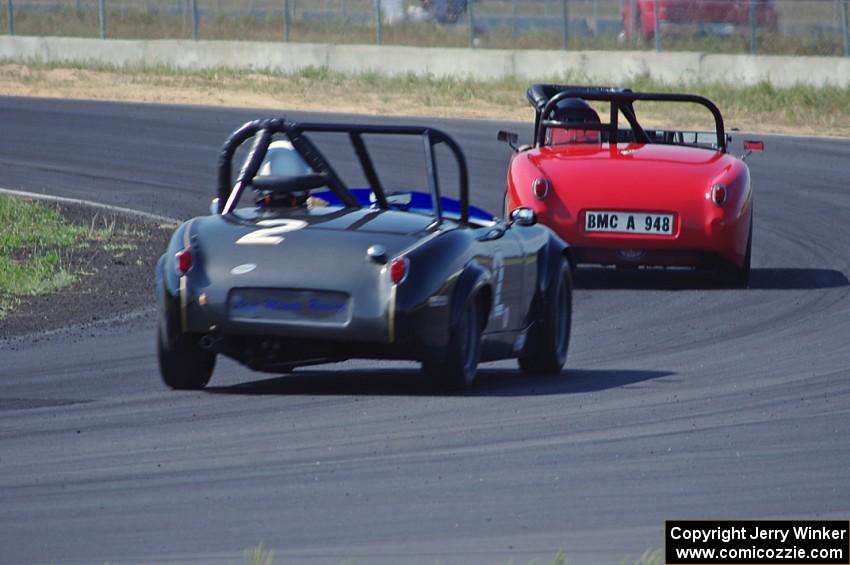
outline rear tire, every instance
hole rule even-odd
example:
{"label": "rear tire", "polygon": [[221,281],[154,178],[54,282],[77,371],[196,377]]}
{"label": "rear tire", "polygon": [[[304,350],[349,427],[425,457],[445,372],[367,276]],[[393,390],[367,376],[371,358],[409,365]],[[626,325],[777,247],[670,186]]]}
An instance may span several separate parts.
{"label": "rear tire", "polygon": [[482,328],[480,312],[474,296],[466,304],[457,322],[452,329],[449,340],[442,359],[431,359],[423,362],[422,369],[426,376],[439,388],[449,390],[462,390],[472,385],[475,379],[480,356],[480,345]]}
{"label": "rear tire", "polygon": [[562,259],[556,287],[544,307],[544,316],[542,320],[537,322],[528,337],[530,341],[530,349],[527,354],[518,359],[519,365],[523,373],[535,375],[559,374],[566,361],[570,337],[572,308],[572,285],[570,265],[566,260]]}
{"label": "rear tire", "polygon": [[741,267],[729,264],[722,265],[718,270],[718,278],[721,284],[728,285],[737,288],[748,288],[750,282],[751,272],[751,259],[752,243],[753,219],[751,214],[750,224],[744,262]]}
{"label": "rear tire", "polygon": [[165,338],[160,328],[157,337],[157,346],[158,358],[161,376],[165,384],[173,389],[182,390],[199,390],[205,387],[212,375],[215,365],[216,355],[201,348],[199,344],[201,336],[197,334],[189,334],[181,333],[169,344]]}

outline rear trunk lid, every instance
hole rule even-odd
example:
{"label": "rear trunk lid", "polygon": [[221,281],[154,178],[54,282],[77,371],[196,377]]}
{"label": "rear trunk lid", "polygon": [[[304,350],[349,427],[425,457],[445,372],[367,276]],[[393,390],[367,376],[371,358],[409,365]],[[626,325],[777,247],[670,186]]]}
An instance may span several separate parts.
{"label": "rear trunk lid", "polygon": [[586,209],[621,209],[644,212],[682,213],[705,201],[705,196],[712,184],[733,166],[734,158],[719,152],[690,147],[655,145],[622,144],[618,146],[585,145],[546,147],[529,156],[529,160],[551,181],[555,193],[564,206],[557,206],[558,213],[574,216]]}
{"label": "rear trunk lid", "polygon": [[367,258],[367,250],[375,244],[384,247],[387,259],[391,259],[432,231],[433,218],[403,212],[368,209],[357,209],[293,215],[261,217],[256,221],[242,221],[222,216],[212,216],[198,219],[191,232],[200,236],[194,240],[207,276],[219,284],[232,286],[304,288],[350,292],[356,289],[373,287],[383,265]]}
{"label": "rear trunk lid", "polygon": [[[368,209],[329,209],[304,210],[285,216],[253,218],[258,221],[218,215],[196,219],[189,228],[195,262],[186,280],[188,303],[200,305],[190,308],[189,319],[193,331],[203,331],[212,326],[225,335],[271,335],[332,340],[387,343],[393,340],[393,285],[384,262],[371,259],[366,252],[372,246],[383,246],[387,262],[437,231],[431,217],[396,211]],[[203,293],[205,306],[201,307],[199,298]]]}

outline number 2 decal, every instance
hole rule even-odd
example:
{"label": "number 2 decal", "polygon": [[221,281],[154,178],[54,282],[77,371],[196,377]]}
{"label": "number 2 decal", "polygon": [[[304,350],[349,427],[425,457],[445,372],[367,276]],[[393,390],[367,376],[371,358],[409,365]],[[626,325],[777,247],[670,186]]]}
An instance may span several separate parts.
{"label": "number 2 decal", "polygon": [[307,226],[307,222],[299,220],[281,219],[273,219],[271,220],[262,220],[256,223],[259,226],[265,226],[242,236],[236,242],[237,245],[275,245],[281,243],[284,239],[281,234],[299,230]]}

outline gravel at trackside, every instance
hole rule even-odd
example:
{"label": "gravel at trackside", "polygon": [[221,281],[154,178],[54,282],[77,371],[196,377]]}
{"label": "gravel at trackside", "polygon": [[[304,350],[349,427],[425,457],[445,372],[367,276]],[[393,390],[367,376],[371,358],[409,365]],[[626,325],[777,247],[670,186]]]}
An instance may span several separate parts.
{"label": "gravel at trackside", "polygon": [[[88,248],[76,249],[61,258],[78,277],[78,282],[49,296],[24,297],[16,308],[0,321],[0,344],[8,340],[67,328],[91,325],[144,309],[154,309],[154,267],[158,258],[164,251],[175,227],[135,216],[94,208],[80,204],[53,204],[68,222],[88,227],[93,225],[99,229],[114,222],[114,237],[106,247],[101,243],[94,243]],[[129,234],[124,236],[125,227]]]}

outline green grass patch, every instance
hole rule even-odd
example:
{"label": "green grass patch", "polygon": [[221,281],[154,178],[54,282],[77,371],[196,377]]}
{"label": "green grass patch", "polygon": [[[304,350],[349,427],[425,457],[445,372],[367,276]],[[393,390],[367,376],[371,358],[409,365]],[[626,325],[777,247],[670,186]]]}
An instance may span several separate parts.
{"label": "green grass patch", "polygon": [[16,259],[0,255],[0,287],[4,292],[14,295],[37,295],[46,294],[58,289],[72,284],[76,279],[63,265],[59,254],[55,251],[49,251],[42,254],[35,253],[24,259]]}
{"label": "green grass patch", "polygon": [[23,199],[0,196],[0,222],[4,228],[0,235],[0,254],[6,256],[19,249],[41,248],[48,246],[66,247],[75,242],[79,235],[79,229],[66,223],[56,209],[45,205]]}
{"label": "green grass patch", "polygon": [[57,211],[46,206],[15,198],[0,197],[0,223],[4,228],[0,235],[0,317],[19,302],[19,297],[46,294],[72,284],[76,278],[62,261],[62,251],[70,248],[80,240],[82,235],[80,228],[66,224]]}
{"label": "green grass patch", "polygon": [[266,548],[261,542],[260,544],[251,548],[245,549],[243,553],[245,561],[245,565],[273,565],[273,560],[274,552]]}
{"label": "green grass patch", "polygon": [[108,221],[102,226],[94,222],[89,226],[78,226],[66,222],[55,206],[14,197],[0,196],[0,225],[4,226],[0,234],[0,319],[20,302],[22,297],[48,294],[71,285],[77,280],[77,275],[72,268],[67,257],[77,249],[87,245],[109,241],[114,231],[114,222],[111,226]]}

